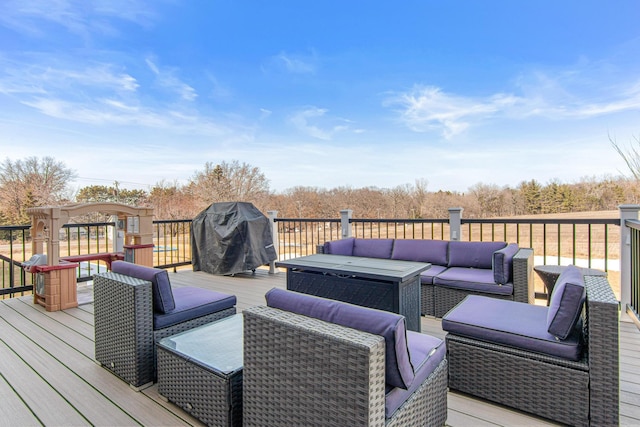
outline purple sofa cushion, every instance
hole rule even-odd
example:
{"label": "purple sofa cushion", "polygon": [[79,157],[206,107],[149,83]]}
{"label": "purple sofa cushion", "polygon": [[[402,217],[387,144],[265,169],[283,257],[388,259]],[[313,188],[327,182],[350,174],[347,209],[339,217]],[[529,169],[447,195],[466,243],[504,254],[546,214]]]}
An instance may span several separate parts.
{"label": "purple sofa cushion", "polygon": [[268,306],[337,324],[381,336],[385,339],[385,375],[386,383],[394,387],[409,388],[414,378],[414,372],[407,343],[405,317],[398,314],[362,307],[341,302],[281,289],[273,288],[265,296]]}
{"label": "purple sofa cushion", "polygon": [[154,330],[158,330],[184,322],[193,319],[215,313],[219,311],[234,307],[236,304],[236,297],[232,295],[221,293],[206,289],[194,287],[179,287],[174,289],[175,307],[173,311],[166,313],[154,313]]}
{"label": "purple sofa cushion", "polygon": [[139,265],[123,261],[113,261],[110,268],[114,272],[152,282],[152,296],[154,311],[160,313],[166,313],[174,310],[175,306],[174,298],[167,271],[165,270]]}
{"label": "purple sofa cushion", "polygon": [[394,239],[364,239],[356,238],[354,242],[353,251],[353,256],[376,258],[382,258],[389,259],[391,255]]}
{"label": "purple sofa cushion", "polygon": [[473,295],[469,295],[442,318],[442,329],[453,334],[558,357],[576,361],[580,360],[582,355],[581,327],[576,327],[565,340],[558,340],[547,331],[546,322],[548,307]]}
{"label": "purple sofa cushion", "polygon": [[563,340],[571,333],[580,317],[586,296],[583,276],[580,270],[574,266],[567,266],[558,278],[552,292],[546,322],[549,333]]}
{"label": "purple sofa cushion", "polygon": [[431,263],[431,264],[445,266],[447,265],[447,257],[448,241],[436,240],[417,239],[413,240],[409,239],[396,239],[393,245],[391,259]]}
{"label": "purple sofa cushion", "polygon": [[498,250],[493,253],[493,269],[495,282],[499,284],[505,284],[511,282],[511,277],[513,258],[519,249],[518,245],[514,243],[507,245],[505,248]]}
{"label": "purple sofa cushion", "polygon": [[494,275],[491,269],[470,268],[462,267],[451,267],[434,277],[433,282],[435,286],[441,286],[451,288],[501,295],[513,295],[513,283],[509,283],[501,285],[494,282]]}
{"label": "purple sofa cushion", "polygon": [[433,263],[431,267],[420,274],[421,284],[425,284],[432,285],[434,282],[434,277],[438,275],[447,269],[447,267],[439,265],[433,265]]}
{"label": "purple sofa cushion", "polygon": [[353,250],[355,238],[347,238],[333,241],[329,241],[325,242],[323,250],[325,254],[344,255],[350,256],[353,255]]}
{"label": "purple sofa cushion", "polygon": [[448,246],[449,250],[448,267],[466,267],[491,269],[493,261],[493,253],[498,250],[502,249],[507,246],[506,242],[472,242],[450,241]]}
{"label": "purple sofa cushion", "polygon": [[386,418],[390,418],[394,413],[427,379],[444,359],[446,355],[446,346],[443,340],[432,336],[412,331],[407,331],[407,337],[410,356],[415,369],[415,377],[411,386],[407,390],[400,388],[387,386],[385,400],[385,414]]}

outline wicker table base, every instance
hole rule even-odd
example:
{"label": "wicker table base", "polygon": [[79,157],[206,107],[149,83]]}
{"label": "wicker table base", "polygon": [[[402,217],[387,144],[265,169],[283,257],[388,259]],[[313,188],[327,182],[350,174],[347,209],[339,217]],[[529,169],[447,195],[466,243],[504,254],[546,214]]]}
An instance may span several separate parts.
{"label": "wicker table base", "polygon": [[181,407],[192,415],[208,425],[215,426],[242,426],[242,384],[243,380],[242,359],[242,315],[238,314],[161,340],[158,345],[158,390],[161,396]]}

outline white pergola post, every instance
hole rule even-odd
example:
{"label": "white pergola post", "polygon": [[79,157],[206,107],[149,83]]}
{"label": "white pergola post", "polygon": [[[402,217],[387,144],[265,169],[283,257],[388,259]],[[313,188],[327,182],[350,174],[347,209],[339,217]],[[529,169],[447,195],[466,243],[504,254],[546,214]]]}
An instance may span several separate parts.
{"label": "white pergola post", "polygon": [[638,216],[640,211],[640,205],[628,205],[619,205],[620,217],[620,277],[621,307],[624,312],[627,306],[631,303],[631,269],[632,259],[631,261],[630,229],[624,224],[627,219],[638,220]]}
{"label": "white pergola post", "polygon": [[[278,245],[279,239],[278,228],[277,224],[275,220],[277,218],[278,210],[272,210],[267,212],[268,218],[271,224],[273,244],[274,248],[276,252],[276,261],[278,258]],[[272,274],[276,273],[275,260],[269,263],[269,273]]]}
{"label": "white pergola post", "polygon": [[462,236],[461,229],[461,217],[463,209],[462,207],[458,207],[454,208],[448,208],[449,214],[450,236],[450,241],[457,241],[461,240]]}

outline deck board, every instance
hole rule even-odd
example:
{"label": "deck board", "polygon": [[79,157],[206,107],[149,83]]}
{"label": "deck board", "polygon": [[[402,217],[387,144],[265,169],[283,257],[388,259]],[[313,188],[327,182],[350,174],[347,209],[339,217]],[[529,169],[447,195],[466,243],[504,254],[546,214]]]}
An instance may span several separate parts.
{"label": "deck board", "polygon": [[[8,420],[10,425],[114,425],[202,425],[197,420],[159,396],[155,385],[140,392],[133,391],[126,383],[98,365],[94,360],[93,303],[60,312],[48,313],[42,307],[33,304],[29,296],[14,299],[0,301],[0,394],[3,403],[0,407],[0,420]],[[265,303],[264,294],[273,287],[285,288],[285,273],[268,274],[267,269],[257,269],[255,273],[244,273],[231,276],[215,276],[200,272],[194,272],[187,268],[168,274],[173,286],[196,286],[236,295],[238,310]],[[545,420],[456,392],[449,392],[448,397],[448,426],[470,426],[556,425]],[[620,325],[620,370],[621,374],[620,425],[640,425],[640,333],[634,324],[622,321]],[[422,317],[422,332],[443,338],[445,334],[438,318]]]}

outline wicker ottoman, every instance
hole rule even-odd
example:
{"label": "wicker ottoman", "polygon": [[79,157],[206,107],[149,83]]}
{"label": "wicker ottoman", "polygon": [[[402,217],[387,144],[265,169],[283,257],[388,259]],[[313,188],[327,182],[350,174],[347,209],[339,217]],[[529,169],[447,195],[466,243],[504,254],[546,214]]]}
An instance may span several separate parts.
{"label": "wicker ottoman", "polygon": [[158,391],[163,397],[179,406],[206,424],[217,426],[242,426],[242,382],[243,344],[242,339],[243,329],[242,314],[237,314],[160,340],[157,347],[158,365]]}

